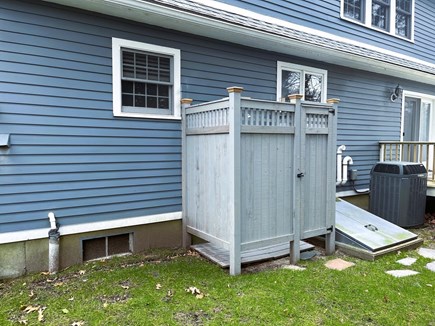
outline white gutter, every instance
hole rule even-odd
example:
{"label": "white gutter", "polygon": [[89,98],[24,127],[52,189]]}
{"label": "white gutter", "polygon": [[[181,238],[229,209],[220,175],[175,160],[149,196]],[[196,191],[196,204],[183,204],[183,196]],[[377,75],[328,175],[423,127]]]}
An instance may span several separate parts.
{"label": "white gutter", "polygon": [[[314,45],[277,35],[241,26],[237,26],[228,22],[217,20],[176,9],[152,3],[135,0],[45,0],[47,1],[83,9],[139,22],[194,34],[266,50],[310,59],[393,76],[430,84],[435,84],[435,76],[431,74],[385,62]],[[226,10],[232,10],[261,19],[303,31],[322,36],[345,43],[355,45],[429,66],[435,67],[435,64],[376,47],[354,41],[327,33],[307,28],[270,17],[253,13],[236,7],[225,5]],[[206,5],[225,6],[215,1],[208,0]]]}

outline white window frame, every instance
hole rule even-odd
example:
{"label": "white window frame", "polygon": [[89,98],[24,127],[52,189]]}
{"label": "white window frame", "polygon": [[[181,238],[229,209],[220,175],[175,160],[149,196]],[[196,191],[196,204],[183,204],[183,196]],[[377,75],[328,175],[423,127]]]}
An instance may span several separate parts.
{"label": "white window frame", "polygon": [[[118,117],[146,118],[159,119],[181,119],[181,51],[178,49],[160,46],[139,42],[116,38],[112,38],[112,75],[113,109],[113,116]],[[171,56],[173,60],[173,72],[172,103],[171,114],[163,114],[139,113],[125,112],[122,108],[122,89],[121,85],[122,71],[122,63],[121,50],[124,49],[128,49],[142,51],[149,53],[154,53],[157,55],[164,55]]]}
{"label": "white window frame", "polygon": [[363,26],[367,28],[399,38],[410,42],[414,43],[415,9],[415,1],[417,0],[412,0],[411,9],[411,23],[410,38],[405,37],[396,34],[395,28],[396,12],[396,0],[390,0],[389,25],[388,31],[372,26],[372,0],[363,0],[364,2],[363,20],[359,21],[345,16],[344,13],[344,0],[340,0],[341,2],[341,10],[340,15],[341,19]]}
{"label": "white window frame", "polygon": [[322,89],[321,102],[325,104],[327,97],[327,81],[328,77],[327,74],[327,70],[300,65],[286,62],[278,61],[277,64],[277,101],[282,101],[282,70],[288,70],[297,72],[301,72],[300,94],[303,95],[303,100],[305,100],[305,90],[303,89],[304,85],[305,75],[310,74],[322,75]]}

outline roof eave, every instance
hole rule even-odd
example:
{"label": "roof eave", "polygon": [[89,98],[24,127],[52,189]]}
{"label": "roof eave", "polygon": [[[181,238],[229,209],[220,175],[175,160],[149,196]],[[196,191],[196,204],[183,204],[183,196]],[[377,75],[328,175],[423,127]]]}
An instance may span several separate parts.
{"label": "roof eave", "polygon": [[46,1],[117,17],[161,27],[247,46],[289,55],[296,56],[328,63],[387,75],[435,85],[435,75],[406,67],[354,54],[327,48],[277,35],[211,18],[199,15],[174,8],[144,1],[132,0],[44,0]]}

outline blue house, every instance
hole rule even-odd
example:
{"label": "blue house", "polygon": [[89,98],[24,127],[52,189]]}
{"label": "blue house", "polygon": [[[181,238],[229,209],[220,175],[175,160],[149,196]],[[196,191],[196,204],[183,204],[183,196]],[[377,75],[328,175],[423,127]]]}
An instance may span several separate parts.
{"label": "blue house", "polygon": [[[226,86],[244,86],[243,96],[259,99],[285,101],[290,94],[303,94],[305,101],[324,102],[329,98],[339,98],[337,146],[346,145],[343,155],[358,173],[357,179],[350,183],[345,173],[337,176],[337,196],[357,195],[354,189],[368,188],[371,168],[375,162],[388,158],[391,146],[400,146],[400,151],[424,162],[433,181],[435,129],[435,58],[433,54],[435,3],[430,0],[308,0],[304,1],[182,0],[49,0],[0,0],[0,203],[0,278],[48,269],[49,212],[60,233],[60,268],[99,257],[139,251],[152,247],[175,247],[181,245],[182,230],[181,161],[181,98],[191,98],[197,103],[212,101],[227,96]],[[410,142],[419,142],[418,146],[404,147]]]}

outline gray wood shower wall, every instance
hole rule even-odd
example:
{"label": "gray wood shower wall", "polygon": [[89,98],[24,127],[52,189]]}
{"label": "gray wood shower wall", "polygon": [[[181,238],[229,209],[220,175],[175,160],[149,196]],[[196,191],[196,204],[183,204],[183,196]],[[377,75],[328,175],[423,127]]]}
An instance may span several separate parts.
{"label": "gray wood shower wall", "polygon": [[336,130],[336,104],[301,102],[300,96],[294,96],[293,103],[287,103],[241,98],[241,88],[229,88],[229,98],[203,104],[183,107],[183,218],[186,232],[220,246],[230,251],[230,274],[240,273],[240,251],[266,247],[279,243],[290,242],[292,261],[299,260],[299,240],[320,235],[327,235],[328,249],[333,251],[335,210],[335,152]]}

